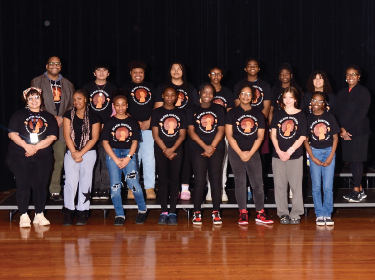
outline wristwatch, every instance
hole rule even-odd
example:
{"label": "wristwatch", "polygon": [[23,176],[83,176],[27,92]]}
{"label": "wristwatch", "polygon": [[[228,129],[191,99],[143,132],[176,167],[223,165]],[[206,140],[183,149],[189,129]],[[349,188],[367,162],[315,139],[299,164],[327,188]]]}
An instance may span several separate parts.
{"label": "wristwatch", "polygon": [[129,157],[131,160],[133,157],[133,155],[128,154],[127,157]]}

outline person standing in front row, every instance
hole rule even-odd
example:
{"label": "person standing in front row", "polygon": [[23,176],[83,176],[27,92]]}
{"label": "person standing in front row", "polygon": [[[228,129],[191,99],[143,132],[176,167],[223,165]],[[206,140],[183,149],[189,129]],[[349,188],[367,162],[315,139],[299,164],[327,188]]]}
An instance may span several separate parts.
{"label": "person standing in front row", "polygon": [[239,225],[248,225],[248,218],[246,190],[246,177],[247,175],[253,188],[253,198],[256,209],[256,222],[269,224],[274,222],[266,215],[264,208],[264,196],[262,172],[262,168],[259,150],[265,133],[265,119],[262,113],[252,107],[251,104],[255,97],[250,86],[239,88],[239,94],[240,105],[229,111],[226,117],[225,133],[229,143],[228,153],[230,162],[233,172],[235,183],[235,194],[239,209]]}
{"label": "person standing in front row", "polygon": [[64,115],[63,128],[64,126],[64,135],[68,149],[64,158],[65,179],[64,194],[64,216],[63,225],[68,226],[72,225],[75,212],[75,199],[78,186],[77,220],[75,225],[85,225],[87,221],[90,204],[92,180],[93,171],[97,156],[96,148],[96,144],[99,138],[100,124],[100,118],[95,112],[89,109],[88,100],[88,95],[86,90],[80,89],[74,92],[73,97],[73,109],[66,112]]}
{"label": "person standing in front row", "polygon": [[[162,97],[162,92],[166,85],[172,84],[176,89],[178,94],[176,104],[175,102],[175,107],[182,110],[186,112],[189,107],[195,105],[199,105],[199,97],[196,88],[191,84],[187,80],[186,70],[184,64],[180,62],[173,62],[170,66],[168,75],[167,82],[159,85],[156,91],[155,104],[155,108],[162,107],[164,101]],[[191,194],[189,190],[189,184],[191,176],[191,161],[190,157],[189,144],[191,140],[188,134],[183,144],[184,154],[182,166],[181,171],[181,200],[190,200]]]}
{"label": "person standing in front row", "polygon": [[[158,197],[161,204],[161,208],[162,212],[159,218],[158,225],[177,225],[176,206],[178,198],[179,188],[179,179],[180,171],[183,155],[182,143],[185,139],[187,126],[185,112],[176,108],[174,105],[177,99],[177,90],[172,86],[168,86],[163,90],[164,105],[154,110],[152,114],[151,121],[153,136],[156,144],[154,147],[159,184],[158,193]],[[170,206],[169,215],[167,206],[169,198]],[[168,194],[168,186],[170,186],[170,194]]]}
{"label": "person standing in front row", "polygon": [[[146,199],[157,199],[154,191],[155,185],[155,168],[154,145],[150,123],[151,119],[151,114],[154,108],[154,97],[155,91],[153,85],[144,81],[147,65],[142,61],[135,61],[137,60],[129,62],[128,67],[130,71],[131,81],[122,86],[128,93],[127,97],[128,101],[128,112],[132,118],[134,118],[138,122],[140,129],[140,136],[137,153],[138,157],[138,162],[139,168],[142,162],[143,170],[144,186],[146,193]],[[135,199],[131,189],[128,189],[128,199]]]}
{"label": "person standing in front row", "polygon": [[59,128],[59,136],[57,141],[52,145],[54,157],[54,167],[50,184],[49,189],[51,195],[51,199],[57,201],[62,201],[60,180],[61,182],[61,174],[64,161],[64,155],[66,148],[63,132],[63,116],[65,112],[71,109],[73,105],[72,100],[72,96],[74,91],[74,87],[72,83],[61,75],[60,73],[62,66],[60,58],[56,56],[53,56],[48,59],[46,66],[46,72],[42,75],[35,78],[31,81],[31,87],[36,87],[41,88],[44,102],[42,109],[54,115]]}
{"label": "person standing in front row", "polygon": [[[274,148],[272,157],[272,164],[274,179],[275,200],[277,208],[277,214],[280,218],[280,224],[300,224],[300,217],[304,212],[302,190],[303,168],[303,150],[302,145],[306,138],[307,134],[306,114],[298,108],[299,93],[297,89],[293,87],[288,87],[283,90],[281,99],[282,101],[281,106],[284,110],[276,111],[273,117],[271,125],[271,138]],[[288,207],[288,183],[293,193],[292,204],[292,209],[290,213]]]}
{"label": "person standing in front row", "polygon": [[188,132],[192,140],[189,146],[189,151],[194,173],[194,205],[193,224],[198,225],[202,224],[201,208],[206,184],[206,178],[207,172],[211,185],[211,190],[213,206],[212,219],[214,224],[222,224],[222,220],[219,212],[221,200],[221,187],[222,165],[224,157],[225,146],[223,142],[225,121],[225,113],[223,107],[212,102],[214,97],[215,89],[211,83],[204,83],[199,89],[201,104],[190,108],[187,113]]}
{"label": "person standing in front row", "polygon": [[[106,120],[108,120],[112,114],[112,107],[113,91],[117,89],[115,85],[114,85],[106,80],[110,74],[110,67],[108,63],[104,62],[99,62],[95,64],[93,73],[96,79],[84,85],[83,89],[87,91],[89,98],[88,102],[92,112],[96,113],[100,119],[102,128]],[[94,167],[93,180],[92,199],[109,199],[110,191],[109,175],[106,164],[106,153],[100,140],[97,145],[97,159]]]}

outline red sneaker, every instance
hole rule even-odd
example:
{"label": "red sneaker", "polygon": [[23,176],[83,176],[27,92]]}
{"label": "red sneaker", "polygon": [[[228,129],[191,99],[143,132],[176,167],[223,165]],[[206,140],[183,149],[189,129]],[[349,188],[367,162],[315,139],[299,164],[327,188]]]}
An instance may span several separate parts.
{"label": "red sneaker", "polygon": [[264,210],[263,208],[261,211],[257,211],[257,213],[255,221],[258,222],[266,224],[272,224],[273,222],[267,215]]}
{"label": "red sneaker", "polygon": [[201,225],[202,223],[201,212],[199,211],[195,212],[193,214],[193,219],[192,221],[194,225]]}
{"label": "red sneaker", "polygon": [[241,210],[240,211],[238,224],[243,225],[247,225],[248,223],[248,211],[245,209]]}
{"label": "red sneaker", "polygon": [[219,211],[214,211],[213,210],[212,215],[213,224],[222,224],[222,221]]}

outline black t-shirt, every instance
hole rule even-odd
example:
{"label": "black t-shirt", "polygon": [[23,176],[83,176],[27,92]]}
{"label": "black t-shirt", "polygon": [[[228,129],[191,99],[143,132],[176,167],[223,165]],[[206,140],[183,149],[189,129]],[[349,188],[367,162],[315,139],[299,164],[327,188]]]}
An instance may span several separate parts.
{"label": "black t-shirt", "polygon": [[104,123],[108,119],[109,119],[112,113],[112,109],[113,91],[117,89],[112,83],[108,82],[104,85],[97,85],[94,80],[84,85],[83,88],[88,92],[89,96],[90,106],[93,111],[99,116],[101,123]]}
{"label": "black t-shirt", "polygon": [[264,115],[259,111],[254,109],[246,111],[240,106],[234,108],[227,113],[226,120],[226,124],[232,125],[233,129],[233,138],[236,140],[239,147],[242,151],[250,151],[254,143],[257,138],[258,129],[265,129],[265,124]]}
{"label": "black t-shirt", "polygon": [[154,93],[155,95],[155,90],[153,85],[147,82],[137,83],[130,82],[123,85],[122,88],[125,88],[128,92],[128,112],[135,120],[143,122],[149,119],[153,110],[155,101]]}
{"label": "black t-shirt", "polygon": [[[272,130],[274,127],[276,130],[276,137],[278,141],[279,148],[283,151],[286,152],[294,143],[297,140],[302,136],[307,136],[307,127],[306,116],[303,110],[295,114],[291,115],[287,114],[285,110],[275,111],[275,113],[270,126]],[[300,158],[303,154],[303,150],[302,145],[291,155],[290,159],[296,159]],[[273,149],[273,157],[280,158],[276,152],[274,147]]]}
{"label": "black t-shirt", "polygon": [[310,146],[317,149],[321,149],[329,147],[332,147],[333,143],[333,135],[338,134],[341,130],[338,124],[334,115],[328,112],[324,112],[319,116],[312,114],[307,115],[307,122],[309,133],[309,138]]}
{"label": "black t-shirt", "polygon": [[[75,112],[75,115],[73,121],[73,129],[75,134],[75,138],[74,143],[77,150],[79,149],[81,140],[82,134],[83,119],[79,118]],[[97,123],[100,123],[100,118],[96,113],[91,110],[89,110],[89,115],[90,131],[89,140],[93,139],[92,138],[92,126]],[[63,117],[69,119],[71,122],[71,111],[73,110],[68,110],[64,115]],[[94,150],[96,149],[96,145],[98,143],[95,143],[95,145],[89,150]]]}
{"label": "black t-shirt", "polygon": [[122,149],[130,149],[133,140],[139,140],[139,127],[137,122],[133,117],[128,117],[125,119],[118,119],[114,116],[110,117],[104,125],[101,135],[101,140],[109,141],[109,145],[113,148]]}
{"label": "black t-shirt", "polygon": [[158,127],[159,136],[166,146],[169,148],[173,146],[179,137],[179,133],[180,129],[187,129],[187,124],[185,112],[176,108],[169,110],[162,106],[156,109],[152,112],[151,119],[151,127]]}
{"label": "black t-shirt", "polygon": [[239,94],[238,92],[242,86],[248,85],[252,86],[255,91],[256,99],[251,103],[252,107],[260,111],[264,110],[264,106],[263,102],[267,100],[271,100],[272,98],[271,93],[271,89],[269,83],[259,78],[256,81],[252,82],[248,81],[245,79],[240,81],[235,84],[233,95],[234,95],[234,99],[238,99]]}
{"label": "black t-shirt", "polygon": [[[334,114],[336,114],[337,105],[336,102],[336,95],[333,93],[329,93],[331,94],[326,94],[327,98],[326,103],[327,103],[326,110],[331,113]],[[306,92],[304,95],[304,103],[306,115],[312,113],[311,104],[310,104],[313,94],[314,93]],[[311,113],[310,111],[311,109]]]}
{"label": "black t-shirt", "polygon": [[[224,108],[217,104],[212,104],[207,108],[203,108],[200,106],[194,106],[188,109],[187,114],[187,122],[188,126],[194,124],[195,132],[206,145],[210,145],[214,139],[216,134],[218,130],[218,126],[225,126],[225,115]],[[194,149],[202,149],[193,139],[190,143],[190,147]],[[222,139],[217,146],[216,149],[224,149],[224,144]]]}
{"label": "black t-shirt", "polygon": [[[273,86],[272,89],[272,97],[271,106],[274,107],[274,111],[279,110],[285,110],[279,106],[281,105],[279,104],[282,93],[282,92],[284,89],[285,88]],[[297,101],[299,105],[298,108],[302,110],[304,110],[305,109],[304,98],[302,89],[298,86],[297,88],[299,95],[299,100]]]}
{"label": "black t-shirt", "polygon": [[59,111],[61,100],[61,95],[62,89],[60,81],[56,81],[50,80],[51,89],[53,96],[54,101],[56,109],[56,112],[59,113]]}
{"label": "black t-shirt", "polygon": [[[21,109],[13,114],[10,120],[9,125],[9,132],[17,132],[21,138],[27,142],[25,143],[31,144],[30,133],[36,133],[38,136],[38,141],[44,140],[48,136],[53,135],[57,137],[59,132],[57,122],[53,115],[45,111],[40,111],[40,114],[32,112],[26,109]],[[21,146],[17,145],[14,141],[10,141],[9,147],[9,151],[24,155],[26,151]],[[53,147],[49,146],[45,148],[40,150],[33,156],[42,155],[48,153],[52,153],[52,148]]]}
{"label": "black t-shirt", "polygon": [[229,109],[234,107],[234,101],[233,94],[230,90],[229,88],[222,86],[219,92],[215,92],[215,97],[214,95],[213,103],[219,104],[225,108],[225,110],[226,112],[229,107]]}
{"label": "black t-shirt", "polygon": [[[178,94],[178,98],[176,103],[175,105],[177,108],[185,110],[191,106],[200,104],[199,103],[199,97],[198,93],[196,89],[192,84],[188,83],[187,82],[187,87],[183,84],[179,86],[171,84],[176,88]],[[162,97],[163,91],[165,87],[169,83],[164,83],[159,85],[156,91],[155,98],[155,102],[164,102],[163,98]]]}

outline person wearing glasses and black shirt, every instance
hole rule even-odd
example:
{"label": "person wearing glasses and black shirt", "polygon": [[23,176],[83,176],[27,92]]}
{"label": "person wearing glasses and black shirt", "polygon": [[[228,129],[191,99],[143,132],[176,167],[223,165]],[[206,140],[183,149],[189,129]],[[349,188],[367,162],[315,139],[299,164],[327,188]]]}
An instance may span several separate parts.
{"label": "person wearing glasses and black shirt", "polygon": [[74,87],[72,83],[61,75],[60,73],[62,66],[60,58],[56,56],[51,56],[46,63],[46,72],[42,75],[35,78],[31,81],[31,87],[36,87],[42,89],[42,96],[44,100],[43,110],[55,116],[59,129],[59,133],[58,140],[52,145],[54,157],[54,165],[51,182],[50,183],[49,190],[51,194],[51,199],[58,201],[62,201],[64,197],[60,194],[61,190],[60,179],[61,181],[61,173],[64,161],[64,154],[66,149],[66,145],[63,133],[63,116],[65,112],[72,109],[73,105],[72,100],[72,96],[74,92]]}

